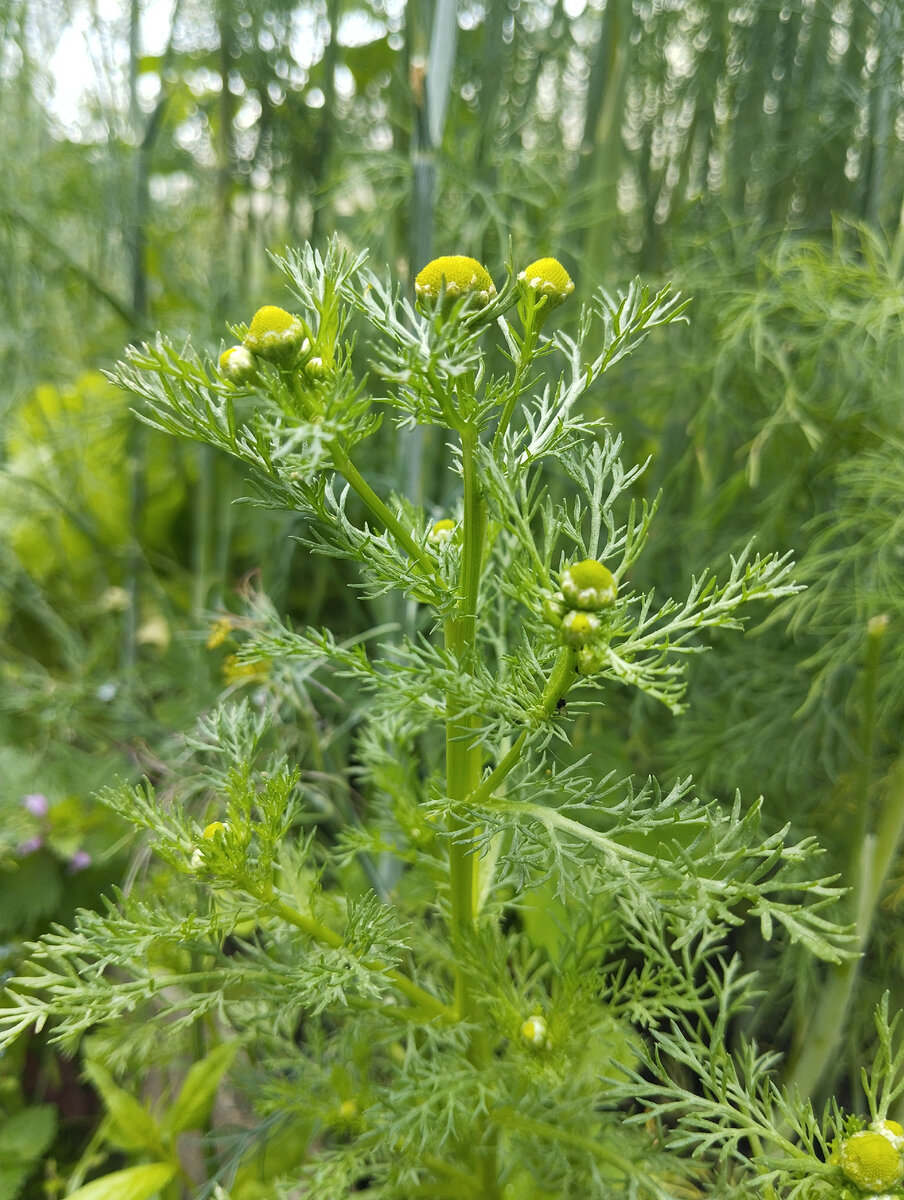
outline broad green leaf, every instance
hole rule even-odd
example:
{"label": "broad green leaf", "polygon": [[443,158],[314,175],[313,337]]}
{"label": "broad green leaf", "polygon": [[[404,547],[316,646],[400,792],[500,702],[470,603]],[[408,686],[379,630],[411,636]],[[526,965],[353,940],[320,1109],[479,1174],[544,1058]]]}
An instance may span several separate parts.
{"label": "broad green leaf", "polygon": [[53,1105],[48,1104],[26,1108],[5,1121],[0,1129],[0,1161],[16,1158],[26,1162],[37,1162],[51,1144],[56,1133],[57,1123],[56,1109]]}
{"label": "broad green leaf", "polygon": [[129,1150],[148,1150],[156,1154],[162,1150],[161,1131],[155,1119],[133,1096],[117,1085],[110,1074],[98,1064],[89,1062],[85,1072],[91,1082],[100,1094],[107,1110],[105,1133],[107,1141],[118,1149]]}
{"label": "broad green leaf", "polygon": [[175,1165],[164,1163],[155,1163],[118,1171],[95,1180],[85,1185],[69,1196],[67,1200],[147,1200],[169,1183],[176,1175],[177,1169]]}
{"label": "broad green leaf", "polygon": [[208,1120],[221,1079],[233,1061],[239,1045],[238,1040],[219,1045],[203,1060],[193,1065],[187,1073],[179,1096],[163,1118],[162,1127],[167,1134],[174,1135],[190,1130],[202,1128]]}
{"label": "broad green leaf", "polygon": [[31,1161],[25,1163],[21,1160],[10,1164],[5,1164],[0,1157],[0,1200],[16,1200],[29,1176],[37,1166],[37,1162]]}

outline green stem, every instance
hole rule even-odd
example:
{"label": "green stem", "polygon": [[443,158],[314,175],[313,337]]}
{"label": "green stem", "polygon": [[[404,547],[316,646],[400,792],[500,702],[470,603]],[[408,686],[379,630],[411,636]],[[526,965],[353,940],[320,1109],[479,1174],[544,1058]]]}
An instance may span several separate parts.
{"label": "green stem", "polygon": [[[473,425],[465,423],[460,426],[462,456],[463,502],[461,572],[456,614],[445,622],[446,646],[463,672],[473,676],[477,658],[478,602],[485,547],[487,516],[477,472],[478,431]],[[472,935],[480,904],[478,855],[472,843],[455,840],[456,834],[465,830],[465,823],[452,816],[449,821],[450,845],[451,941],[455,964],[455,1010],[459,1019],[470,1020],[478,1027],[471,1040],[468,1057],[478,1071],[488,1068],[492,1053],[484,1018],[474,1001],[464,950]],[[464,801],[480,786],[484,752],[479,741],[480,719],[453,691],[447,695],[446,718],[446,791],[452,801]],[[494,1200],[499,1194],[496,1138],[491,1131],[472,1150],[484,1200]]]}
{"label": "green stem", "polygon": [[[435,582],[437,578],[436,564],[429,554],[415,540],[407,529],[368,483],[354,465],[346,451],[335,444],[332,450],[333,465],[380,523],[393,534],[396,540],[404,549],[423,575]],[[300,413],[308,419],[321,415],[312,408],[311,399],[302,386],[298,377],[295,373],[291,378],[289,385]]]}
{"label": "green stem", "polygon": [[422,573],[435,580],[436,566],[432,558],[414,539],[397,517],[371,487],[353,464],[344,450],[334,448],[332,457],[336,468],[375,517],[389,530],[419,568]]}
{"label": "green stem", "polygon": [[[398,970],[390,969],[377,960],[364,960],[363,965],[367,968],[383,975],[422,1012],[432,1018],[437,1016],[451,1020],[455,1014],[445,1005]],[[310,915],[298,911],[279,898],[266,900],[267,907],[285,921],[306,933],[317,941],[335,949],[346,948],[343,936]]]}
{"label": "green stem", "polygon": [[[577,652],[570,647],[562,647],[559,651],[554,667],[541,698],[539,714],[541,720],[548,719],[555,712],[558,702],[567,692],[574,681]],[[518,762],[530,731],[524,729],[499,763],[467,799],[468,804],[479,804],[490,798]]]}
{"label": "green stem", "polygon": [[[445,630],[446,646],[464,670],[473,673],[476,650],[478,593],[482,566],[486,507],[481,496],[476,471],[477,431],[469,425],[461,431],[464,497],[462,531],[461,582],[457,614],[447,620]],[[456,696],[447,696],[446,731],[446,791],[451,800],[464,800],[479,787],[482,769],[482,750],[477,739],[479,724],[474,714],[467,712]],[[473,846],[452,840],[450,844],[450,880],[453,940],[466,936],[476,919],[478,904],[477,856]],[[469,1011],[466,972],[459,966],[456,972],[456,1008],[462,1016]],[[450,831],[453,835],[464,826],[462,822],[451,820]]]}

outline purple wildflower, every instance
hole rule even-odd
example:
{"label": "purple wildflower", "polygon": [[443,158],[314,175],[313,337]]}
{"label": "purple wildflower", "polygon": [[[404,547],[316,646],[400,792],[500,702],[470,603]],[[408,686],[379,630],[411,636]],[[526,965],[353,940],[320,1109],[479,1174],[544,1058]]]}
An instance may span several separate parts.
{"label": "purple wildflower", "polygon": [[45,794],[38,793],[26,795],[22,800],[23,807],[32,815],[39,818],[46,816],[49,810],[49,801]]}
{"label": "purple wildflower", "polygon": [[92,857],[86,850],[78,849],[69,860],[68,869],[69,874],[74,874],[88,867],[92,864]]}

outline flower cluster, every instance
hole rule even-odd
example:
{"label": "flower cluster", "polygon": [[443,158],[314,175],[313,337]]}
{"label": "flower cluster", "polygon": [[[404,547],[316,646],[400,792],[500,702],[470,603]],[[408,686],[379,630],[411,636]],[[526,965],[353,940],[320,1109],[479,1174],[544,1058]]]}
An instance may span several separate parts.
{"label": "flower cluster", "polygon": [[308,330],[300,318],[277,306],[268,305],[259,309],[254,315],[242,344],[227,348],[220,356],[218,365],[221,373],[227,380],[238,385],[248,384],[256,377],[259,359],[283,369],[292,368],[311,348]]}
{"label": "flower cluster", "polygon": [[[486,308],[497,295],[497,289],[487,269],[474,258],[459,255],[435,258],[419,272],[415,280],[415,291],[419,304],[427,311],[439,310],[442,315],[448,315],[459,300],[467,297],[476,309]],[[531,263],[518,274],[517,281],[522,302],[543,305],[546,312],[560,304],[574,292],[574,284],[564,267],[556,259],[547,257]]]}
{"label": "flower cluster", "polygon": [[[37,826],[37,831],[17,845],[17,853],[20,858],[26,858],[47,848],[54,852],[53,825],[50,800],[44,793],[32,793],[22,797],[21,806]],[[78,848],[66,857],[66,869],[69,874],[75,874],[93,865],[92,855],[83,848]]]}
{"label": "flower cluster", "polygon": [[543,617],[546,622],[559,630],[562,641],[578,650],[578,670],[588,674],[595,669],[597,656],[593,647],[604,627],[604,613],[614,605],[617,595],[617,583],[610,570],[596,559],[585,559],[566,567],[562,573],[559,590],[546,597],[543,604]]}
{"label": "flower cluster", "polygon": [[[274,305],[267,305],[256,310],[242,343],[228,347],[220,355],[218,365],[221,376],[235,386],[247,386],[255,380],[262,360],[284,371],[301,367],[313,381],[329,373],[329,367],[318,354],[310,329],[300,317]],[[448,316],[460,300],[467,300],[475,309],[485,309],[497,296],[497,290],[487,268],[474,258],[462,255],[448,255],[431,260],[415,277],[415,291],[418,303],[425,312]],[[532,304],[545,313],[563,302],[574,290],[574,284],[564,267],[555,258],[543,258],[532,263],[519,273],[517,278],[521,304]]]}

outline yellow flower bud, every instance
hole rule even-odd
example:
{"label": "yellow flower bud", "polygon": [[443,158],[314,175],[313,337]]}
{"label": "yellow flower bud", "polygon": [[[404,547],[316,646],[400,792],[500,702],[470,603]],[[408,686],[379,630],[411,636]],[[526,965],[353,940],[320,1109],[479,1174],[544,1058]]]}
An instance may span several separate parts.
{"label": "yellow flower bud", "polygon": [[218,363],[220,372],[228,381],[240,385],[248,382],[256,375],[257,369],[253,354],[243,345],[237,345],[228,348],[220,355]]}
{"label": "yellow flower bud", "polygon": [[230,654],[224,661],[222,667],[223,676],[228,684],[234,684],[248,680],[264,680],[269,677],[271,666],[270,659],[261,659],[251,662],[241,662],[235,654]]}
{"label": "yellow flower bud", "polygon": [[547,311],[565,301],[574,292],[574,284],[564,267],[556,259],[547,257],[533,262],[518,274],[517,279],[522,288],[533,293],[538,298],[546,296],[547,300],[546,307]]}
{"label": "yellow flower bud", "polygon": [[228,824],[220,821],[214,821],[206,826],[202,833],[203,839],[210,841],[219,835],[227,832],[229,827]]}
{"label": "yellow flower bud", "polygon": [[206,645],[208,649],[215,649],[224,643],[230,635],[232,631],[232,624],[230,620],[226,618],[219,618],[211,627],[207,640]]}
{"label": "yellow flower bud", "polygon": [[486,268],[473,258],[458,255],[440,257],[431,261],[416,275],[415,290],[418,300],[429,305],[436,303],[442,295],[444,311],[450,309],[455,302],[465,295],[472,296],[478,307],[485,307],[496,295],[496,288]]}
{"label": "yellow flower bud", "polygon": [[562,592],[566,601],[574,608],[590,611],[597,611],[611,606],[617,597],[617,584],[612,574],[602,563],[592,559],[585,559],[566,568],[562,576]]}
{"label": "yellow flower bud", "polygon": [[592,613],[576,610],[569,610],[563,619],[561,627],[562,635],[567,643],[578,648],[585,646],[594,638],[601,628],[600,619]]}
{"label": "yellow flower bud", "polygon": [[881,1120],[871,1124],[870,1128],[888,1138],[899,1149],[904,1149],[904,1127],[898,1122],[891,1120]]}
{"label": "yellow flower bud", "polygon": [[521,1037],[526,1044],[535,1047],[544,1046],[547,1042],[547,1023],[542,1015],[533,1015],[522,1023],[520,1031]]}
{"label": "yellow flower bud", "polygon": [[875,1130],[865,1130],[853,1134],[842,1142],[839,1154],[840,1165],[845,1175],[862,1190],[877,1193],[897,1185],[904,1177],[904,1159],[890,1138]]}
{"label": "yellow flower bud", "polygon": [[277,365],[289,366],[305,348],[305,327],[299,318],[276,306],[264,306],[254,314],[244,342],[244,349]]}
{"label": "yellow flower bud", "polygon": [[453,536],[456,528],[456,522],[448,517],[435,522],[428,533],[427,538],[428,542],[437,545],[443,544],[449,542]]}

